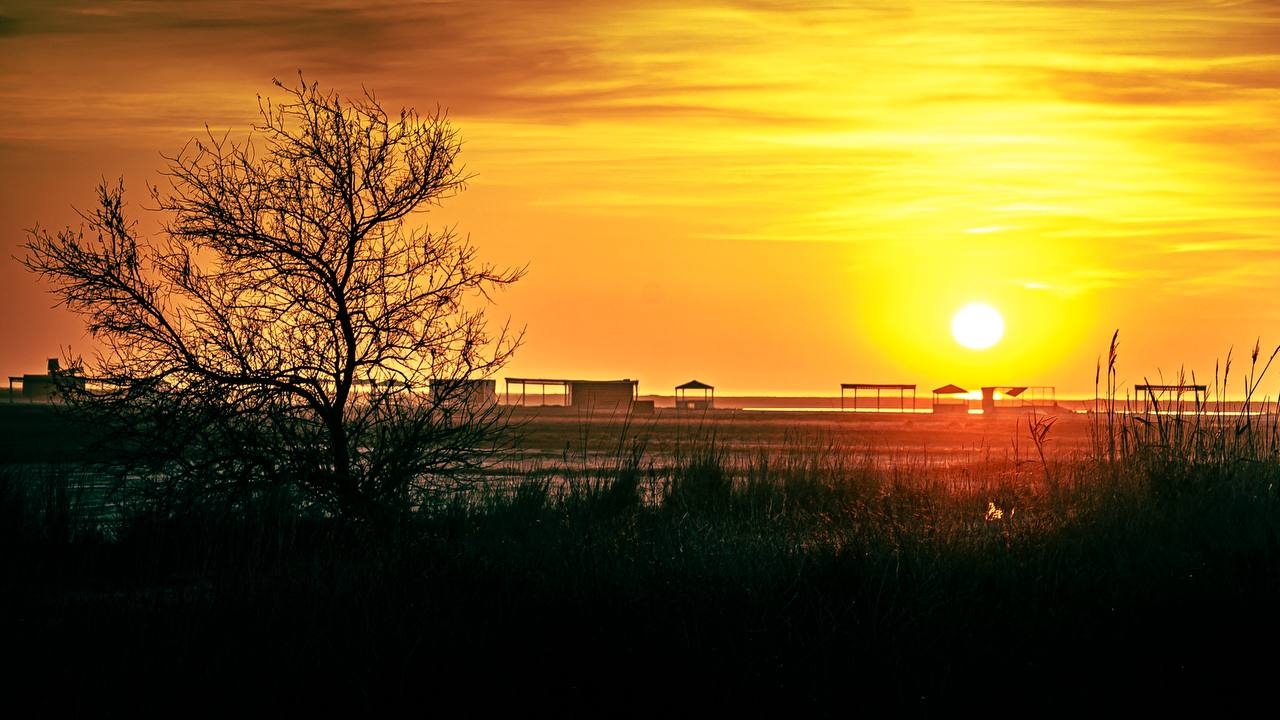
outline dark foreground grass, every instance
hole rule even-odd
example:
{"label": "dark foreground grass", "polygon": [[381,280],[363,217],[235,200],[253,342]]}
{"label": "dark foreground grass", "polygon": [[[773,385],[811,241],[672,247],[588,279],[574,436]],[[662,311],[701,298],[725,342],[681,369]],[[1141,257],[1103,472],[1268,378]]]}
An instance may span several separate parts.
{"label": "dark foreground grass", "polygon": [[876,466],[856,451],[810,441],[771,455],[731,456],[705,442],[663,471],[646,467],[643,452],[622,452],[615,466],[598,472],[552,471],[531,480],[452,495],[395,529],[370,530],[298,513],[283,498],[262,498],[252,506],[188,508],[179,513],[139,506],[105,530],[82,511],[66,477],[53,470],[0,472],[1,603],[8,697],[33,696],[47,708],[408,707],[423,715],[466,706],[474,713],[537,710],[596,715],[784,710],[807,715],[989,713],[1056,714],[1089,708],[1147,710],[1270,700],[1280,628],[1280,465],[1252,450],[1187,457],[1181,447],[1135,440],[1120,457],[940,466],[908,461]]}

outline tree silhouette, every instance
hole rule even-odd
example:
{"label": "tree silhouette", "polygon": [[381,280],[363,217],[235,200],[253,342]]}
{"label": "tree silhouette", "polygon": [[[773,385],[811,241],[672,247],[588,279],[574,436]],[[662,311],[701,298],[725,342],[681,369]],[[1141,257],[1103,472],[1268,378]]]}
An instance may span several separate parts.
{"label": "tree silhouette", "polygon": [[492,290],[518,280],[524,270],[501,270],[479,262],[471,242],[450,230],[411,229],[410,217],[460,190],[466,179],[457,132],[440,113],[422,117],[411,108],[390,116],[371,93],[348,99],[299,79],[296,88],[274,82],[288,97],[280,104],[259,98],[260,122],[242,143],[211,134],[195,139],[168,160],[165,187],[150,187],[152,202],[164,219],[157,240],[142,240],[125,211],[123,182],[98,187],[98,201],[79,228],[29,230],[25,265],[53,282],[61,304],[82,315],[101,348],[85,373],[100,380],[84,392],[68,391],[70,406],[110,430],[115,456],[147,471],[151,487],[170,497],[249,497],[267,488],[289,488],[301,500],[343,515],[370,518],[406,510],[432,478],[451,477],[482,464],[500,434],[504,417],[479,384],[507,362],[519,343],[519,333],[488,331],[483,311]]}

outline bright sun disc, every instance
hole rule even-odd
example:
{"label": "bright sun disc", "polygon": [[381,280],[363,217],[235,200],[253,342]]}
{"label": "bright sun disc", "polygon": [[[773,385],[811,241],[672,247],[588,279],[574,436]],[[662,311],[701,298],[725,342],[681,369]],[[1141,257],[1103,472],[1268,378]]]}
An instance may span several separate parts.
{"label": "bright sun disc", "polygon": [[991,306],[981,303],[972,303],[961,308],[953,318],[951,327],[953,335],[957,342],[969,349],[980,350],[986,349],[996,344],[1004,335],[1004,322],[1000,313]]}

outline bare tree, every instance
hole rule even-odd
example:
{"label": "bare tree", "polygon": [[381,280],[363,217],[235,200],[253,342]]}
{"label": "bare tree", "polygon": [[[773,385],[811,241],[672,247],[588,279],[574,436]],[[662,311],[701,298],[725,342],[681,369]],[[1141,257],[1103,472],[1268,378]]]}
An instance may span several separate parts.
{"label": "bare tree", "polygon": [[476,467],[493,448],[504,418],[480,384],[508,361],[521,339],[506,328],[490,334],[483,313],[492,290],[518,280],[524,270],[500,270],[478,261],[473,245],[452,230],[410,229],[407,220],[464,187],[458,133],[440,113],[423,117],[411,109],[389,116],[372,94],[346,99],[300,79],[296,88],[275,82],[288,96],[283,104],[259,99],[260,121],[245,142],[207,134],[167,158],[167,186],[151,189],[152,202],[164,219],[157,240],[141,240],[125,211],[123,184],[101,184],[93,211],[81,213],[85,224],[52,234],[38,227],[29,232],[25,265],[53,282],[61,304],[84,316],[101,349],[85,373],[101,381],[69,396],[73,408],[123,432],[113,436],[119,455],[148,467],[155,487],[193,497],[285,486],[332,512],[363,518],[410,508],[424,481]]}

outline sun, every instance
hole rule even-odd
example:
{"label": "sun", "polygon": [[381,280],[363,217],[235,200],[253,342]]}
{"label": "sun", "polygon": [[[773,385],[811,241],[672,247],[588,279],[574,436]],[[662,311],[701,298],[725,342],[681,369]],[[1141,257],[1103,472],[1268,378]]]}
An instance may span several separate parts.
{"label": "sun", "polygon": [[953,336],[958,343],[967,348],[975,350],[984,350],[991,347],[1000,341],[1004,333],[1004,320],[996,309],[984,303],[971,303],[958,310],[953,318],[951,326]]}

